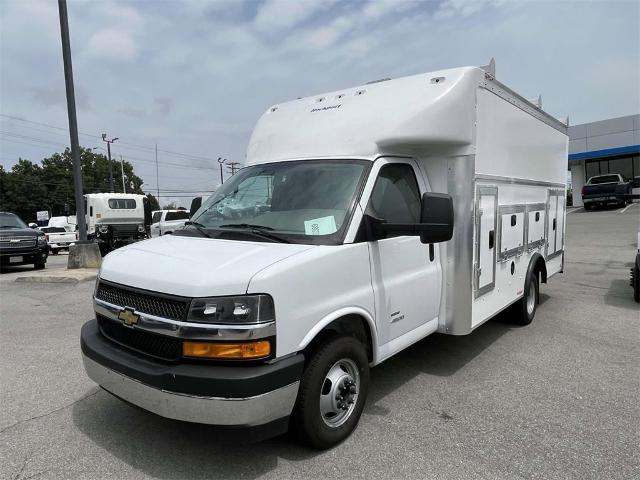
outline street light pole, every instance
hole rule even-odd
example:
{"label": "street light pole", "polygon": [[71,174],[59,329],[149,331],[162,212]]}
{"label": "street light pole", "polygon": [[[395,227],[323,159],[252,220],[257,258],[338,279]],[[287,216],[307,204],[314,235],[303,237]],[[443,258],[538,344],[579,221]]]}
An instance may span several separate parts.
{"label": "street light pole", "polygon": [[123,193],[126,193],[125,180],[124,168],[124,164],[122,155],[120,155],[121,165],[122,181],[123,189]]}
{"label": "street light pole", "polygon": [[226,159],[222,159],[222,157],[218,157],[217,161],[218,161],[220,169],[220,174],[221,186],[224,182],[223,175],[223,165],[226,161]]}
{"label": "street light pole", "polygon": [[107,136],[105,132],[102,135],[102,140],[107,144],[107,148],[109,168],[109,179],[110,191],[112,194],[114,190],[113,167],[111,157],[110,145],[118,139],[118,137],[112,138],[111,140],[107,140]]}
{"label": "street light pole", "polygon": [[66,91],[70,138],[72,160],[73,164],[74,187],[76,210],[77,226],[79,230],[79,238],[82,242],[87,240],[87,230],[86,226],[81,168],[79,150],[79,146],[75,99],[73,77],[67,8],[66,0],[58,0],[60,27]]}

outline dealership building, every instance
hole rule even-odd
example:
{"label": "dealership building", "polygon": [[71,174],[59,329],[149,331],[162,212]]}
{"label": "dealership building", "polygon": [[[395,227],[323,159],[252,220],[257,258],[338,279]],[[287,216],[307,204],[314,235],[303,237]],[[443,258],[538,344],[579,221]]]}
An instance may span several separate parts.
{"label": "dealership building", "polygon": [[572,126],[569,127],[569,165],[573,194],[573,206],[582,206],[581,190],[589,178],[598,175],[612,173],[622,174],[626,179],[631,180],[635,177],[640,177],[640,114],[638,114]]}

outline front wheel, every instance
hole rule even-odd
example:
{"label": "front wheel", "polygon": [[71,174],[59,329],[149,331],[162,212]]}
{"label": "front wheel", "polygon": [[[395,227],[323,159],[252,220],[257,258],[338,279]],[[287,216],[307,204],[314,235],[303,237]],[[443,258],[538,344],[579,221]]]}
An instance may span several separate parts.
{"label": "front wheel", "polygon": [[539,300],[539,287],[538,276],[536,272],[531,272],[528,278],[525,282],[523,297],[516,305],[518,306],[517,310],[516,323],[520,325],[528,325],[533,321]]}
{"label": "front wheel", "polygon": [[307,444],[318,449],[327,449],[339,443],[349,436],[357,425],[365,404],[369,380],[369,370],[367,354],[363,344],[353,337],[332,337],[319,344],[312,353],[303,376],[291,421],[291,428]]}
{"label": "front wheel", "polygon": [[33,265],[35,270],[40,270],[45,268],[45,263],[37,263]]}

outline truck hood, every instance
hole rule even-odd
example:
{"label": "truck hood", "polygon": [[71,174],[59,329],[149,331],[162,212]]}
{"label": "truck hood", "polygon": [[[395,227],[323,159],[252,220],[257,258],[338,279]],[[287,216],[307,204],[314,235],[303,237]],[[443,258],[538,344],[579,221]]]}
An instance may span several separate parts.
{"label": "truck hood", "polygon": [[148,290],[190,297],[199,297],[242,294],[246,292],[251,278],[259,271],[284,259],[315,247],[307,245],[214,239],[168,235],[132,244],[110,253],[104,258],[99,277],[117,283]]}

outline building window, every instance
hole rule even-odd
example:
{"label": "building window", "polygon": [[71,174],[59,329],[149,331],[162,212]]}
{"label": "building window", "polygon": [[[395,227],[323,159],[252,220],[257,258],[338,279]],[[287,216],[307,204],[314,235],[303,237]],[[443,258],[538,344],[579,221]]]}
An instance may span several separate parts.
{"label": "building window", "polygon": [[600,173],[599,164],[601,163],[598,161],[587,161],[585,165],[586,178],[587,182],[591,177],[599,175]]}
{"label": "building window", "polygon": [[609,160],[609,173],[616,174],[621,174],[626,181],[632,179],[634,175],[633,171],[633,167],[632,158],[622,158],[620,159],[615,159]]}

